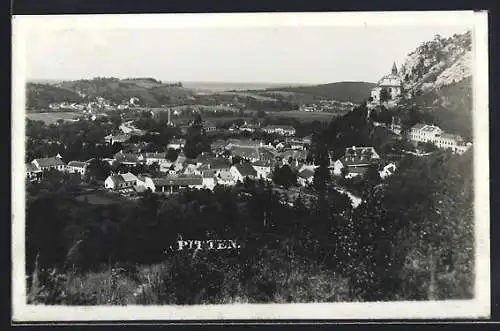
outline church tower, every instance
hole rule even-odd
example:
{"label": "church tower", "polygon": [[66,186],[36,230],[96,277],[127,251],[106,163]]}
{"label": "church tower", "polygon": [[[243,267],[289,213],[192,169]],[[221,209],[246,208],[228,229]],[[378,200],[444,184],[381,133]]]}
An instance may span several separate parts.
{"label": "church tower", "polygon": [[397,75],[398,73],[397,67],[395,62],[394,61],[392,69],[392,73],[393,75]]}

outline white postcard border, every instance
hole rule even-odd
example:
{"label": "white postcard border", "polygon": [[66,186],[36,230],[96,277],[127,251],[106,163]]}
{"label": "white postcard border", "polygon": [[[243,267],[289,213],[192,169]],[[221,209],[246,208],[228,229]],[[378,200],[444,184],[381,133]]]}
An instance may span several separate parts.
{"label": "white postcard border", "polygon": [[[12,125],[12,182],[12,277],[13,321],[95,321],[170,320],[303,319],[397,319],[487,318],[490,314],[489,188],[489,173],[488,68],[488,32],[486,12],[438,12],[307,13],[220,14],[173,14],[107,15],[20,16],[13,18]],[[25,117],[25,49],[26,35],[30,29],[113,28],[161,28],[209,27],[312,26],[340,25],[348,27],[361,26],[369,27],[378,26],[450,25],[457,24],[463,25],[469,21],[473,27],[474,43],[474,155],[476,235],[476,261],[475,298],[471,300],[420,302],[315,303],[301,304],[250,304],[183,306],[133,306],[119,307],[97,306],[88,307],[40,306],[26,304],[24,221],[25,206],[24,167]]]}

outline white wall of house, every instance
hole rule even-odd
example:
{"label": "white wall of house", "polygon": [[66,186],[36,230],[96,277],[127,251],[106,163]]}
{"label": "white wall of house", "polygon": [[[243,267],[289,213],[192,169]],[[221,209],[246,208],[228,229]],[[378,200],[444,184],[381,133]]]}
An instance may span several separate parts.
{"label": "white wall of house", "polygon": [[235,182],[239,181],[238,180],[242,182],[243,181],[243,177],[241,173],[239,172],[235,166],[233,166],[230,168],[230,172],[232,177]]}
{"label": "white wall of house", "polygon": [[114,181],[113,181],[111,176],[108,176],[105,181],[105,188],[108,189],[115,189],[115,185]]}
{"label": "white wall of house", "polygon": [[254,164],[253,168],[256,170],[257,174],[256,178],[260,178],[267,179],[269,176],[271,172],[271,168],[266,166],[255,166]]}
{"label": "white wall of house", "polygon": [[147,189],[149,189],[153,192],[155,192],[156,188],[151,178],[147,177],[146,176],[144,183],[144,187]]}
{"label": "white wall of house", "polygon": [[343,163],[339,160],[338,160],[334,162],[333,167],[333,171],[334,175],[339,176],[343,175],[342,174],[342,170],[344,167]]}
{"label": "white wall of house", "polygon": [[203,181],[203,187],[205,187],[211,190],[215,187],[215,179],[213,177],[209,177],[205,178],[204,176]]}

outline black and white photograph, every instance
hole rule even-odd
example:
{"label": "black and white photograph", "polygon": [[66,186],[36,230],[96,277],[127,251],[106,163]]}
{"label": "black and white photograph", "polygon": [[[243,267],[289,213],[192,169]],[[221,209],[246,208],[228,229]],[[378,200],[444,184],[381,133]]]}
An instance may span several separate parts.
{"label": "black and white photograph", "polygon": [[490,315],[488,84],[487,13],[467,11],[443,12],[401,12],[93,15],[13,16],[13,138],[12,291],[14,321],[146,320],[359,319],[486,318]]}

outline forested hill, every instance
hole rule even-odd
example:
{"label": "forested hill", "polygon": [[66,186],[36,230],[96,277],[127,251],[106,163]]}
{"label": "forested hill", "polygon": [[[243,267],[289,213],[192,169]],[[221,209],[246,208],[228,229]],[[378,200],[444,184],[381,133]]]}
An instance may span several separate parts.
{"label": "forested hill", "polygon": [[80,102],[95,101],[95,99],[101,97],[113,103],[118,104],[128,100],[133,97],[138,97],[142,104],[153,107],[157,107],[162,104],[175,103],[181,102],[192,97],[194,93],[192,90],[184,88],[181,83],[172,83],[166,84],[152,78],[130,78],[126,79],[110,78],[97,78],[86,80],[64,81],[50,84],[31,83],[27,83],[27,104],[28,108],[47,108],[51,102]]}
{"label": "forested hill", "polygon": [[31,83],[27,83],[26,90],[26,101],[28,109],[31,108],[48,108],[49,104],[53,103],[62,102],[82,102],[83,98],[77,93],[69,89],[57,86],[51,84]]}
{"label": "forested hill", "polygon": [[370,91],[377,84],[366,82],[336,82],[332,83],[309,86],[286,87],[274,88],[269,88],[265,90],[271,92],[276,91],[296,93],[311,95],[314,97],[318,97],[328,99],[332,99],[340,101],[347,101],[355,103],[361,103],[369,97]]}

